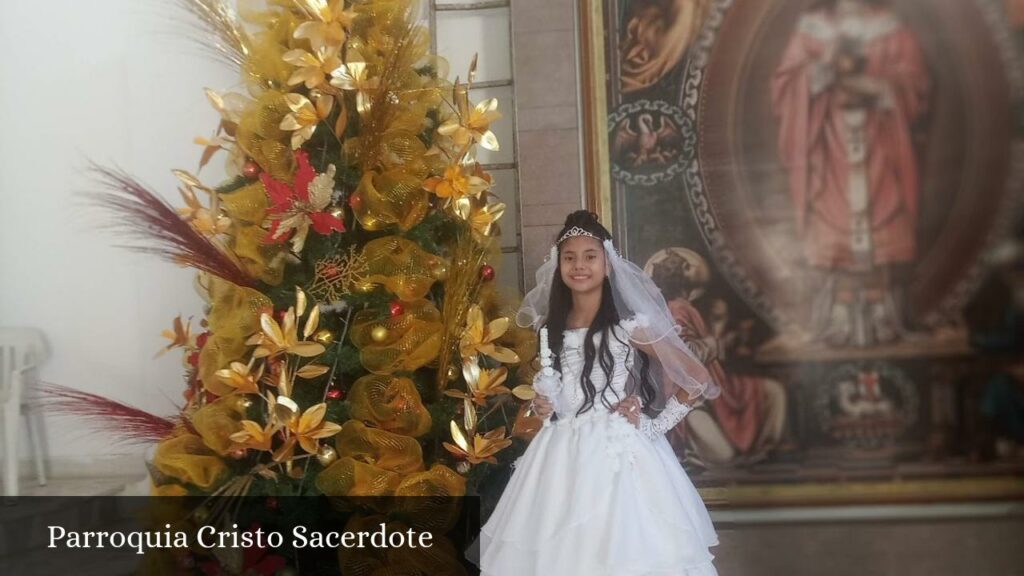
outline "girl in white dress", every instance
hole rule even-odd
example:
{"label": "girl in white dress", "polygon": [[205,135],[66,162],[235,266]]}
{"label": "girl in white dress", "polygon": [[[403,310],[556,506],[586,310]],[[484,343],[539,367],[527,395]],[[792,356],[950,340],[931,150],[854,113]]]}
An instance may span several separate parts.
{"label": "girl in white dress", "polygon": [[610,235],[591,212],[581,211],[570,214],[547,263],[537,272],[537,286],[526,297],[517,317],[518,323],[540,329],[548,335],[553,370],[542,370],[534,382],[539,394],[534,407],[546,422],[516,464],[510,481],[480,535],[480,565],[483,576],[716,576],[708,548],[719,543],[706,509],[664,435],[699,402],[718,393],[706,370],[682,343],[660,292],[638,267],[621,258],[612,246]]}

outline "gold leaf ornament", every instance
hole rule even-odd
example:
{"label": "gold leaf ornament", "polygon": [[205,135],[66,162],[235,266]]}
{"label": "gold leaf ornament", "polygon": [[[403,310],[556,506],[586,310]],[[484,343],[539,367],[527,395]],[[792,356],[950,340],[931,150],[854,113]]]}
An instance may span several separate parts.
{"label": "gold leaf ornament", "polygon": [[317,91],[313,96],[313,102],[303,95],[294,93],[284,96],[291,113],[283,118],[279,127],[283,130],[292,132],[291,141],[291,149],[298,149],[312,137],[320,122],[325,120],[329,117],[334,105],[334,97]]}
{"label": "gold leaf ornament", "polygon": [[443,442],[443,447],[455,456],[466,460],[472,464],[479,464],[485,462],[493,464],[497,464],[496,454],[512,444],[512,440],[505,437],[505,427],[500,427],[483,434],[475,434],[470,441],[455,421],[451,421],[451,435],[456,444]]}
{"label": "gold leaf ornament", "polygon": [[312,52],[300,49],[289,50],[281,56],[284,61],[296,67],[286,83],[290,86],[304,84],[306,88],[310,90],[327,86],[327,79],[334,72],[343,65],[337,54],[337,49],[329,46],[322,46]]}
{"label": "gold leaf ornament", "polygon": [[496,341],[508,330],[510,323],[508,317],[502,317],[485,324],[483,312],[478,305],[472,305],[468,311],[465,330],[460,341],[460,352],[463,358],[472,358],[481,354],[492,358],[503,363],[519,363],[519,357],[513,350],[497,345]]}
{"label": "gold leaf ornament", "polygon": [[290,307],[280,325],[269,313],[263,312],[260,317],[261,332],[255,335],[250,341],[258,346],[252,355],[256,358],[274,358],[283,354],[288,354],[303,357],[311,357],[321,355],[325,350],[324,346],[316,342],[308,341],[298,338],[295,307]]}
{"label": "gold leaf ornament", "polygon": [[311,21],[301,23],[295,30],[293,36],[298,39],[308,39],[314,50],[319,50],[323,48],[330,48],[336,51],[345,43],[346,33],[351,27],[356,15],[354,11],[350,9],[346,10],[344,0],[295,0],[296,4],[307,14]]}
{"label": "gold leaf ornament", "polygon": [[490,98],[479,103],[470,111],[462,111],[469,106],[460,104],[468,97],[456,88],[455,96],[458,112],[444,122],[437,130],[440,135],[448,137],[458,149],[465,149],[472,143],[476,143],[487,150],[498,151],[500,147],[496,136],[490,129],[490,125],[502,116],[498,109],[498,102],[496,98]]}

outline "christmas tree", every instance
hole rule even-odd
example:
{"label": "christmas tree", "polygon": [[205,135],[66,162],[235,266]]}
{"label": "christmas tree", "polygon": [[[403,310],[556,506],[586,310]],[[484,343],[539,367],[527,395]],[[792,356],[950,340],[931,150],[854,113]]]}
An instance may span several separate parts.
{"label": "christmas tree", "polygon": [[[50,389],[58,407],[101,419],[123,439],[157,442],[151,469],[155,495],[459,496],[474,491],[489,467],[512,458],[513,435],[528,435],[538,422],[525,417],[521,401],[533,397],[529,363],[535,344],[530,333],[513,327],[494,286],[498,224],[505,207],[491,191],[492,179],[473,156],[477,147],[495,150],[500,145],[488,126],[499,117],[497,101],[469,102],[475,63],[462,80],[449,81],[446,61],[429,53],[430,32],[418,23],[416,5],[409,0],[269,0],[262,8],[238,15],[219,0],[181,0],[202,24],[211,50],[240,71],[247,94],[206,92],[221,119],[212,137],[196,139],[203,147],[197,171],[175,170],[184,206],[176,209],[123,171],[95,167],[106,191],[96,197],[139,242],[136,247],[196,269],[196,283],[207,305],[199,323],[175,318],[165,351],[180,350],[185,357],[185,402],[180,414],[165,419],[71,389]],[[202,167],[223,156],[230,179],[215,186],[202,180]]]}

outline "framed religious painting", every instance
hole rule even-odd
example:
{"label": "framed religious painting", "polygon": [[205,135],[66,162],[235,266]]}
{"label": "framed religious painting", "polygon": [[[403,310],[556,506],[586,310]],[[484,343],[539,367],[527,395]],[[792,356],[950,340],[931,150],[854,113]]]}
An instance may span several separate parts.
{"label": "framed religious painting", "polygon": [[689,344],[710,369],[724,393],[695,411],[670,436],[677,453],[708,501],[725,506],[1006,499],[1024,497],[1024,335],[1020,193],[1024,184],[1024,129],[1021,3],[1015,0],[598,0],[580,3],[588,202],[612,228],[625,254],[648,271],[661,289]]}

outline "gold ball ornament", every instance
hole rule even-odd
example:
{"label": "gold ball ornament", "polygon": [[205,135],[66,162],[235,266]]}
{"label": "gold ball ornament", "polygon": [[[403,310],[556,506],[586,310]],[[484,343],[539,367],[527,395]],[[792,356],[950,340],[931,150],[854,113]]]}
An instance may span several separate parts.
{"label": "gold ball ornament", "polygon": [[383,326],[375,326],[371,332],[371,339],[377,343],[381,343],[385,341],[389,336],[389,332],[387,328]]}
{"label": "gold ball ornament", "polygon": [[253,401],[246,395],[238,395],[235,401],[235,405],[238,411],[244,412],[248,410],[253,405]]}
{"label": "gold ball ornament", "polygon": [[445,281],[448,276],[448,269],[446,264],[442,261],[438,261],[431,265],[430,272],[433,278],[438,281]]}
{"label": "gold ball ornament", "polygon": [[314,340],[324,346],[328,346],[334,342],[335,338],[333,333],[326,329],[321,329],[316,332],[313,337]]}
{"label": "gold ball ornament", "polygon": [[446,376],[449,381],[453,381],[457,379],[460,374],[460,371],[458,367],[454,365],[449,365],[447,369]]}
{"label": "gold ball ornament", "polygon": [[336,461],[338,455],[334,447],[325,444],[319,447],[316,458],[321,465],[325,467],[329,466]]}

